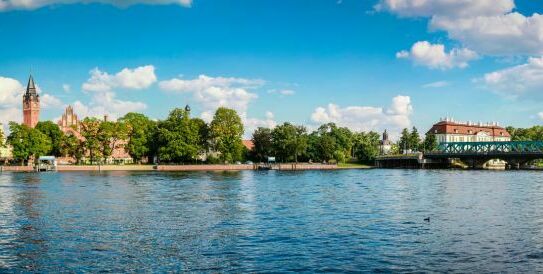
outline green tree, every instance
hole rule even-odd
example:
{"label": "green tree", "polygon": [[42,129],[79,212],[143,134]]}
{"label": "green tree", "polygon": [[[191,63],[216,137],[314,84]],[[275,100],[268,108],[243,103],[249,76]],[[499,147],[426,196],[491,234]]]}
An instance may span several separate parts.
{"label": "green tree", "polygon": [[244,132],[244,128],[241,119],[235,110],[222,107],[217,109],[210,125],[210,136],[214,147],[216,151],[220,152],[220,157],[223,162],[227,162],[241,160],[243,152],[242,136]]}
{"label": "green tree", "polygon": [[67,134],[63,135],[61,140],[60,151],[62,156],[72,157],[76,159],[76,163],[78,164],[80,163],[85,151],[84,146],[84,141],[81,140],[75,136],[71,134]]}
{"label": "green tree", "polygon": [[379,153],[380,135],[376,132],[371,131],[367,133],[363,132],[355,134],[354,153],[358,160],[366,162],[369,161],[373,161]]}
{"label": "green tree", "polygon": [[35,128],[48,137],[51,143],[51,150],[45,154],[56,156],[61,156],[61,141],[64,134],[60,129],[59,126],[51,121],[41,121],[37,123]]}
{"label": "green tree", "polygon": [[507,127],[506,130],[510,133],[512,142],[513,141],[543,141],[543,127],[541,126],[534,126],[530,128],[521,128]]}
{"label": "green tree", "polygon": [[126,126],[126,134],[127,140],[126,149],[135,162],[141,162],[142,158],[151,156],[153,136],[155,128],[155,123],[146,116],[139,113],[130,112],[118,120]]}
{"label": "green tree", "polygon": [[319,136],[317,143],[316,142],[317,147],[316,152],[317,150],[318,159],[321,161],[327,161],[327,162],[333,159],[340,161],[339,160],[337,156],[341,157],[343,156],[338,155],[337,145],[336,143],[336,139],[331,136],[327,134],[326,134],[324,135]]}
{"label": "green tree", "polygon": [[306,152],[308,144],[308,137],[307,132],[305,127],[301,126],[296,126],[289,123],[285,123],[278,126],[272,131],[272,141],[274,150],[279,157],[282,162],[288,161],[292,159],[296,162],[298,162],[298,157],[302,155]]}
{"label": "green tree", "polygon": [[184,109],[177,108],[171,111],[167,119],[159,123],[157,139],[159,143],[158,154],[161,161],[172,162],[183,162],[195,160],[201,148],[201,142],[200,138],[201,124],[198,120],[194,120],[189,117],[190,113]]}
{"label": "green tree", "polygon": [[123,147],[122,141],[127,139],[128,133],[128,128],[126,124],[122,122],[104,121],[99,124],[99,132],[98,137],[100,149],[100,153],[104,160],[112,156],[113,151],[117,149],[122,149]]}
{"label": "green tree", "polygon": [[424,147],[424,151],[432,151],[436,150],[438,146],[437,141],[435,134],[428,132],[425,137],[423,145]]}
{"label": "green tree", "polygon": [[3,126],[1,122],[0,124],[0,147],[6,147],[5,139],[5,135],[3,130]]}
{"label": "green tree", "polygon": [[253,152],[252,152],[255,157],[258,161],[262,161],[272,154],[273,145],[272,140],[272,130],[268,128],[260,127],[254,131],[252,137],[252,141],[254,145]]}
{"label": "green tree", "polygon": [[36,158],[40,156],[45,154],[51,150],[51,142],[47,136],[39,131],[35,129],[30,128],[25,125],[21,125],[11,121],[9,125],[10,129],[10,134],[8,137],[8,141],[12,148],[12,153],[15,160],[20,160],[24,166],[25,161],[28,161],[32,157]]}
{"label": "green tree", "polygon": [[404,128],[402,131],[400,139],[398,143],[398,146],[402,154],[406,152],[409,148],[410,150],[410,142],[411,136],[407,128]]}
{"label": "green tree", "polygon": [[202,154],[208,151],[209,147],[209,140],[210,130],[208,124],[203,120],[199,118],[192,118],[191,121],[194,128],[195,126],[197,133],[198,131],[198,139],[199,153]]}
{"label": "green tree", "polygon": [[80,133],[84,139],[82,144],[85,151],[89,155],[90,159],[90,163],[92,164],[101,157],[101,136],[100,127],[101,121],[95,118],[88,117],[80,122]]}
{"label": "green tree", "polygon": [[421,139],[417,129],[415,128],[417,127],[413,127],[411,132],[409,136],[409,142],[408,149],[410,149],[413,151],[417,151],[420,149]]}
{"label": "green tree", "polygon": [[343,127],[339,127],[334,123],[328,123],[322,125],[310,135],[309,142],[308,153],[311,154],[311,157],[320,161],[328,161],[334,159],[343,162],[352,155],[352,152],[354,136],[352,132],[347,128]]}

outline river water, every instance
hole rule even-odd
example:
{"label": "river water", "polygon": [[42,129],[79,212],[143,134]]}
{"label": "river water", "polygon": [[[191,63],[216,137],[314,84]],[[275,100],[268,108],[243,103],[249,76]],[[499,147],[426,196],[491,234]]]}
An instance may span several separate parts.
{"label": "river water", "polygon": [[328,272],[369,271],[394,272],[543,272],[543,173],[526,171],[384,170],[367,170],[314,171],[294,172],[266,171],[172,173],[142,172],[68,173],[0,173],[0,272],[99,272],[185,271],[208,272],[285,272],[289,271]]}

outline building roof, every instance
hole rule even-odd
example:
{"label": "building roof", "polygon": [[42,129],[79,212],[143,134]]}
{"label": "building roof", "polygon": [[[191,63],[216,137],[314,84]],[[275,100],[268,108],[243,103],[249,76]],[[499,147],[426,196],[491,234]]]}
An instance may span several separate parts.
{"label": "building roof", "polygon": [[470,135],[476,135],[482,132],[486,132],[489,136],[494,137],[511,137],[507,130],[496,123],[485,124],[479,123],[470,123],[472,122],[465,123],[448,120],[443,120],[433,125],[431,129],[427,133],[440,134],[447,134]]}
{"label": "building roof", "polygon": [[26,93],[27,94],[36,95],[36,89],[33,77],[34,76],[30,75],[27,86]]}
{"label": "building roof", "polygon": [[254,148],[254,144],[252,140],[242,140],[243,145],[249,150],[252,150]]}

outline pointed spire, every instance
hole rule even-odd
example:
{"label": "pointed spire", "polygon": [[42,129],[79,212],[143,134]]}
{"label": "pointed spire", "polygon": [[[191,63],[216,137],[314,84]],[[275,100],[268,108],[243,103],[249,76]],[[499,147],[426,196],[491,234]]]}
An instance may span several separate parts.
{"label": "pointed spire", "polygon": [[34,80],[32,75],[30,75],[27,86],[26,93],[28,95],[37,95]]}

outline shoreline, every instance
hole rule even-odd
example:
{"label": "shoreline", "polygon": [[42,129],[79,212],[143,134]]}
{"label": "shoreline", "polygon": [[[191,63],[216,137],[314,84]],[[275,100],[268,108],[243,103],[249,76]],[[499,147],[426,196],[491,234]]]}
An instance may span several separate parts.
{"label": "shoreline", "polygon": [[[256,164],[223,165],[219,164],[211,164],[207,165],[58,165],[56,171],[59,172],[73,172],[88,171],[92,172],[97,171],[147,171],[170,172],[193,171],[231,171],[254,170],[258,170],[258,165]],[[335,170],[358,169],[370,169],[373,167],[367,166],[339,166],[335,164],[329,164],[286,163],[274,165],[273,170],[295,171],[312,170]],[[35,172],[33,166],[0,166],[0,172]]]}

